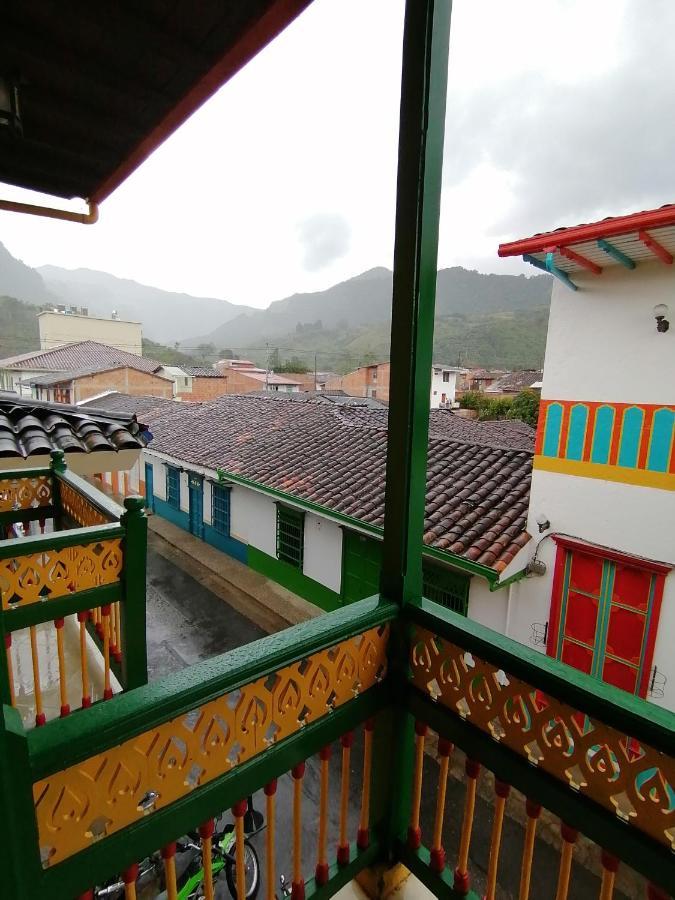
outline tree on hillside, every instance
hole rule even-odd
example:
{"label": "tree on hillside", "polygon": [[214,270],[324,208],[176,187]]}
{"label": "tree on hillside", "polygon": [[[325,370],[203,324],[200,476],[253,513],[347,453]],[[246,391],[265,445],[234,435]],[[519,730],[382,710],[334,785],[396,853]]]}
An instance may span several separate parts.
{"label": "tree on hillside", "polygon": [[275,373],[294,373],[303,374],[311,371],[309,367],[296,356],[293,356],[274,368]]}
{"label": "tree on hillside", "polygon": [[271,370],[276,372],[281,365],[281,359],[279,349],[275,348],[269,355],[268,360],[268,366]]}

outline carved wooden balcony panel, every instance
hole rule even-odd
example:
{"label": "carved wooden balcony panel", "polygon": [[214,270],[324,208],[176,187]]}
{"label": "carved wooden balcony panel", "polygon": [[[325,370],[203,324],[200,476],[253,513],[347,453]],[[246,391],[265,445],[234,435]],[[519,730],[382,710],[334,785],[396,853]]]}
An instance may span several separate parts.
{"label": "carved wooden balcony panel", "polygon": [[411,646],[412,683],[433,699],[550,774],[593,800],[657,841],[675,850],[675,760],[550,696],[544,694],[533,685],[519,679],[422,627],[416,627]]}
{"label": "carved wooden balcony panel", "polygon": [[20,477],[0,479],[0,513],[52,506],[53,500],[51,474],[29,477]]}
{"label": "carved wooden balcony panel", "polygon": [[10,610],[31,604],[66,596],[72,593],[118,582],[123,568],[123,555],[120,537],[57,549],[47,549],[36,553],[0,560],[0,592],[3,610]]}
{"label": "carved wooden balcony panel", "polygon": [[269,746],[292,735],[377,684],[386,675],[386,651],[389,629],[383,624],[294,663],[149,730],[117,746],[37,782],[33,789],[43,865],[50,866],[89,846],[94,841],[111,834],[168,805],[259,754]]}

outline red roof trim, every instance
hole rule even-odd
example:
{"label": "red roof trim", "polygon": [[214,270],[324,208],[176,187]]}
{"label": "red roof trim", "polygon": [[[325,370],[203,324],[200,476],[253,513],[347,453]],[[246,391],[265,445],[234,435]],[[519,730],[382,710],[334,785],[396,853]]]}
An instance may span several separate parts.
{"label": "red roof trim", "polygon": [[228,50],[225,54],[167,115],[139,144],[129,157],[96,188],[89,200],[100,204],[125,180],[175,131],[228,80],[233,76],[281,32],[310,4],[313,0],[277,0],[236,44]]}
{"label": "red roof trim", "polygon": [[675,224],[675,205],[670,204],[654,210],[645,211],[624,216],[612,217],[594,223],[559,229],[512,242],[501,244],[498,249],[498,256],[507,257],[542,252],[553,245],[558,246],[568,246],[588,241],[611,237],[646,229],[670,226]]}

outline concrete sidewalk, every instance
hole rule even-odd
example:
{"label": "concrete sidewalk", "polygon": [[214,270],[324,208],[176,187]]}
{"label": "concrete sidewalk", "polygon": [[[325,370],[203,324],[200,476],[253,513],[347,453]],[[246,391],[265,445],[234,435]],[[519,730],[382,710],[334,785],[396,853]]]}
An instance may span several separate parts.
{"label": "concrete sidewalk", "polygon": [[210,545],[188,533],[159,516],[150,514],[148,541],[153,550],[176,564],[206,588],[268,633],[278,632],[290,626],[322,614],[322,610]]}

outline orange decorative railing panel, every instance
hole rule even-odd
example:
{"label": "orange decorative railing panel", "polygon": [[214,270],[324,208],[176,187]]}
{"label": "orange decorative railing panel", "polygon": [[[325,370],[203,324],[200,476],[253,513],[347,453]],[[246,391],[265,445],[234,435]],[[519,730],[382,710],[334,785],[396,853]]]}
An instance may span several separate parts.
{"label": "orange decorative railing panel", "polygon": [[106,524],[112,521],[104,513],[91,503],[87,497],[76,490],[65,481],[61,481],[59,486],[60,504],[62,511],[79,524],[84,527]]}
{"label": "orange decorative railing panel", "polygon": [[550,696],[543,694],[533,686],[422,627],[416,626],[411,647],[411,670],[413,684],[432,698],[546,772],[593,800],[657,841],[675,850],[675,760]]}
{"label": "orange decorative railing panel", "polygon": [[123,566],[123,555],[120,538],[113,538],[57,549],[48,549],[38,552],[0,560],[0,595],[3,610],[10,610],[30,604],[65,596],[75,592],[119,582]]}
{"label": "orange decorative railing panel", "polygon": [[386,673],[386,651],[389,629],[385,624],[348,639],[235,690],[62,771],[42,779],[34,785],[34,798],[43,864],[51,866],[91,845],[96,840],[111,834],[188,795],[194,789],[222,775],[345,704],[380,681]]}
{"label": "orange decorative railing panel", "polygon": [[9,512],[19,509],[23,510],[50,506],[53,502],[52,483],[50,474],[0,479],[0,513]]}

